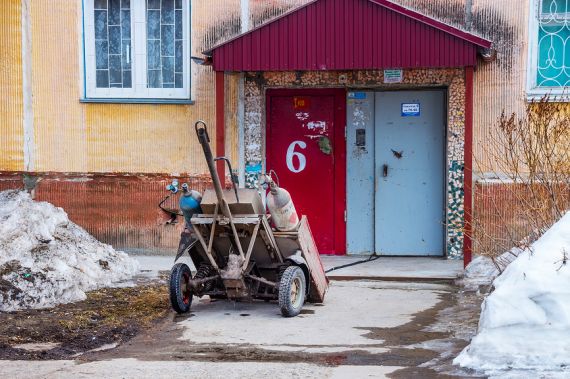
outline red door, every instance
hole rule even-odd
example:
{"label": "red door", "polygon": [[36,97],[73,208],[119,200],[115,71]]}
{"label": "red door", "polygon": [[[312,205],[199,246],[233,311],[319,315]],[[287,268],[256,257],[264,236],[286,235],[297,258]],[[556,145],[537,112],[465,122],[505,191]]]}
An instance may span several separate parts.
{"label": "red door", "polygon": [[290,192],[297,211],[301,215],[307,216],[315,240],[321,254],[345,254],[346,246],[345,208],[346,198],[345,122],[346,118],[346,95],[343,89],[314,89],[307,90],[294,89],[290,90],[267,90],[267,171],[273,169],[277,173],[281,186]]}

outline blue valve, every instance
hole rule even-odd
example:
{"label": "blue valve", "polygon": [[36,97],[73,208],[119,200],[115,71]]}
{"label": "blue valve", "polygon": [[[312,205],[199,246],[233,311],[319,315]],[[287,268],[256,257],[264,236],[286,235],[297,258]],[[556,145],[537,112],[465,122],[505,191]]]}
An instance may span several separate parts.
{"label": "blue valve", "polygon": [[169,184],[166,188],[167,190],[173,192],[171,193],[175,194],[180,190],[178,189],[179,183],[177,179],[174,179],[171,184]]}

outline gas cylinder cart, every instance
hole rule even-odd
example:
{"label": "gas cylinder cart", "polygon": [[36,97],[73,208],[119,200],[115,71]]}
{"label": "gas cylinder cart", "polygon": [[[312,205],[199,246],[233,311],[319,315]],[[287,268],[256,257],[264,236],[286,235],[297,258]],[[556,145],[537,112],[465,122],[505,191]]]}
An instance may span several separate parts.
{"label": "gas cylinder cart", "polygon": [[[283,317],[292,317],[299,314],[305,301],[322,303],[328,288],[328,282],[306,217],[298,218],[292,203],[287,201],[287,192],[278,188],[274,182],[268,179],[274,199],[267,202],[275,205],[274,210],[281,222],[273,222],[277,228],[281,225],[281,230],[274,231],[271,226],[272,216],[267,214],[259,192],[255,189],[237,189],[234,180],[232,189],[223,189],[214,164],[219,160],[224,160],[232,172],[229,160],[225,157],[213,158],[206,124],[199,120],[195,125],[196,134],[201,145],[212,180],[213,188],[205,191],[203,196],[183,186],[184,193],[181,197],[181,209],[186,219],[186,229],[182,235],[176,259],[170,275],[170,298],[173,309],[179,313],[189,312],[193,296],[201,297],[206,295],[216,299],[227,299],[235,301],[250,301],[256,299],[269,301],[277,300]],[[193,277],[188,265],[176,262],[187,251],[197,270]]]}

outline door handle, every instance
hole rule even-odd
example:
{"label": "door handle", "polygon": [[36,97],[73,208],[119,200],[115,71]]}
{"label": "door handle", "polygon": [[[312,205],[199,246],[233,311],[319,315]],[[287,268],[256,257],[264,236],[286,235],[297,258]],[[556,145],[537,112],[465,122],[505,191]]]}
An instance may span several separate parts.
{"label": "door handle", "polygon": [[387,164],[384,164],[383,167],[383,176],[385,179],[388,175],[388,169],[389,169]]}

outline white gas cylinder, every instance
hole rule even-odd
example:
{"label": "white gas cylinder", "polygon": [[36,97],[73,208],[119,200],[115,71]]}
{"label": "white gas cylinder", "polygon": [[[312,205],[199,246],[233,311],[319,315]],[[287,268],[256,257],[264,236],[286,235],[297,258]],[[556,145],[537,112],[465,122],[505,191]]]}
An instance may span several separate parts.
{"label": "white gas cylinder", "polygon": [[267,196],[267,207],[272,217],[273,222],[276,228],[280,231],[288,231],[295,230],[299,223],[299,218],[289,192],[282,188],[278,187],[274,181],[269,180],[270,190]]}

